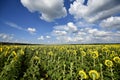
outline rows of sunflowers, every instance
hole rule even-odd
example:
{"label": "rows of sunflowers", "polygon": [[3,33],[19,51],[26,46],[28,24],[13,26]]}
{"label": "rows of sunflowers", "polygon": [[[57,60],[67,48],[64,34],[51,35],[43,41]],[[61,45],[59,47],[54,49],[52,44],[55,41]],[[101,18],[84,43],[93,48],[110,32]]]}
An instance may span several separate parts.
{"label": "rows of sunflowers", "polygon": [[0,48],[0,80],[120,80],[120,45],[118,44],[114,45],[33,45],[23,45],[25,46],[19,45],[1,45]]}

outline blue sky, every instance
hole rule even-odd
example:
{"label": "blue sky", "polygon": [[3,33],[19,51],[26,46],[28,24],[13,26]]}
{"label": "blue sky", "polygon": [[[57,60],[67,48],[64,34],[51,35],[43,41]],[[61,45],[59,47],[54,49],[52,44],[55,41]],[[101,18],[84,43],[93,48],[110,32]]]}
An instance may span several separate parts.
{"label": "blue sky", "polygon": [[120,1],[114,0],[98,0],[96,3],[96,0],[11,0],[0,0],[0,41],[3,42],[15,42],[26,43],[53,44],[75,43],[120,43]]}

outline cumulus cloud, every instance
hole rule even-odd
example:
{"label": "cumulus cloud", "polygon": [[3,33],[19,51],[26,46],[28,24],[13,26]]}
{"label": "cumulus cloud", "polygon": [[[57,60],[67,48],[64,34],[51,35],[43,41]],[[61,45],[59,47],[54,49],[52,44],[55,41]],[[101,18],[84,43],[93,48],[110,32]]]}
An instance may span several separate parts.
{"label": "cumulus cloud", "polygon": [[78,33],[75,35],[80,37],[84,39],[81,40],[82,43],[87,43],[85,42],[90,43],[104,43],[115,42],[119,42],[120,36],[119,37],[120,33],[118,32],[114,32],[102,30],[100,30],[96,28],[84,28],[80,29]]}
{"label": "cumulus cloud", "polygon": [[33,28],[30,27],[26,30],[32,34],[36,32],[36,30],[37,29]]}
{"label": "cumulus cloud", "polygon": [[65,17],[67,14],[66,8],[64,6],[64,0],[21,0],[22,5],[27,8],[30,12],[37,12],[41,14],[40,18],[46,21],[50,21],[49,22],[54,20],[55,19],[62,18],[60,17]]}
{"label": "cumulus cloud", "polygon": [[[56,26],[53,28],[58,31],[59,30],[60,31],[72,32],[76,32],[78,30],[76,25],[72,22],[68,22],[66,25],[62,25]],[[65,33],[66,32],[64,32],[64,33]]]}
{"label": "cumulus cloud", "polygon": [[[87,26],[87,22],[84,28],[84,25],[82,25],[82,27],[77,27],[76,26],[77,30],[75,33],[74,30],[72,29],[74,31],[71,31],[71,29],[69,29],[68,24],[68,23],[65,25],[63,25],[55,26],[52,34],[54,34],[55,39],[56,37],[56,42],[63,43],[112,43],[117,42],[115,43],[119,42],[120,37],[120,33],[119,31],[115,31],[115,32],[105,30],[96,28],[97,27],[89,27],[89,23]],[[81,24],[85,23],[83,22],[79,22],[77,23],[73,23],[75,27],[76,25],[81,26],[80,23]],[[91,24],[90,26],[92,26]]]}
{"label": "cumulus cloud", "polygon": [[13,38],[13,34],[10,34],[0,33],[0,41],[7,42],[12,40]]}
{"label": "cumulus cloud", "polygon": [[94,0],[88,0],[87,6],[83,4],[84,2],[84,0],[77,0],[75,1],[74,2],[74,3],[70,5],[70,7],[69,11],[71,15],[75,15],[73,16],[78,19],[83,18],[86,20],[90,22],[94,22],[100,20],[110,17],[112,15],[114,15],[120,13],[120,1],[118,0],[96,0],[98,1]]}
{"label": "cumulus cloud", "polygon": [[106,19],[101,22],[100,25],[101,26],[104,28],[109,29],[113,29],[120,30],[120,17],[110,17]]}
{"label": "cumulus cloud", "polygon": [[46,36],[47,39],[51,38],[51,36]]}
{"label": "cumulus cloud", "polygon": [[67,26],[70,31],[77,31],[77,27],[73,24],[75,23],[69,22],[67,25]]}
{"label": "cumulus cloud", "polygon": [[41,36],[36,39],[40,40],[44,40],[44,36]]}
{"label": "cumulus cloud", "polygon": [[53,33],[53,35],[58,36],[63,36],[67,34],[67,32],[65,31],[58,30],[54,30]]}

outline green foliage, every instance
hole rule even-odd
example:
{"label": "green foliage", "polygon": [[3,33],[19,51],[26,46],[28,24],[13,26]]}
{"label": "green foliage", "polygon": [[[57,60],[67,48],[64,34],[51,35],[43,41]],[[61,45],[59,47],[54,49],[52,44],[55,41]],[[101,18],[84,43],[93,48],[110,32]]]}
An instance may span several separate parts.
{"label": "green foliage", "polygon": [[[79,80],[80,78],[80,76],[78,74],[80,70],[84,70],[87,76],[87,78],[88,80],[92,80],[89,75],[89,71],[91,70],[95,70],[100,74],[100,78],[97,80],[110,80],[115,79],[113,80],[118,80],[120,79],[119,75],[120,73],[120,69],[118,68],[120,65],[120,63],[116,63],[113,59],[115,57],[120,57],[120,45],[63,45],[37,46],[7,46],[5,45],[0,47],[0,80]],[[105,63],[105,60],[110,60],[114,63],[113,64],[112,68],[107,67]],[[94,57],[90,55],[97,50],[97,57],[94,58]]]}

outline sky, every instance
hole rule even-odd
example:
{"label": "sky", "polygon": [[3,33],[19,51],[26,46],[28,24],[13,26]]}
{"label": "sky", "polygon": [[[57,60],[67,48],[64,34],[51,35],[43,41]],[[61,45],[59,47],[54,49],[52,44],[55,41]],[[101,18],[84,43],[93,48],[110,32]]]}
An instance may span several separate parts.
{"label": "sky", "polygon": [[0,42],[12,42],[23,43],[44,44],[72,44],[91,43],[120,43],[120,0],[11,0],[0,0]]}

